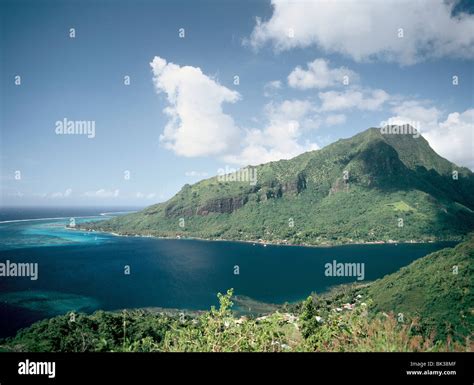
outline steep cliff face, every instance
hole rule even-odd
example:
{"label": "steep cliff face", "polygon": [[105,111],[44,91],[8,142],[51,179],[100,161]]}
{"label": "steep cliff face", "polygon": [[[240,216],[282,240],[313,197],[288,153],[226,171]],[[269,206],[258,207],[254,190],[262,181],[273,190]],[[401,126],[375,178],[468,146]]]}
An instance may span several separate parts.
{"label": "steep cliff face", "polygon": [[307,186],[305,177],[301,172],[293,178],[287,181],[281,181],[277,179],[266,180],[253,186],[249,184],[241,183],[241,190],[234,192],[239,195],[222,197],[216,196],[208,197],[209,194],[196,193],[191,186],[185,186],[178,195],[188,195],[192,199],[172,199],[164,205],[164,211],[167,218],[198,216],[205,216],[212,213],[225,214],[230,214],[241,208],[251,200],[258,202],[281,198],[284,196],[294,196],[304,191]]}
{"label": "steep cliff face", "polygon": [[225,213],[229,214],[241,208],[248,200],[248,196],[238,197],[215,199],[207,202],[202,206],[197,208],[196,215],[207,215],[210,213]]}
{"label": "steep cliff face", "polygon": [[[285,240],[290,243],[311,243],[376,240],[385,239],[414,240],[454,239],[474,229],[474,175],[470,170],[457,166],[436,154],[422,137],[383,135],[379,129],[372,128],[351,138],[340,140],[320,150],[302,154],[292,159],[262,164],[251,168],[256,179],[248,180],[231,176],[227,178],[212,177],[192,185],[185,185],[171,200],[151,206],[139,213],[115,218],[109,221],[87,225],[88,228],[132,234],[141,233],[168,236],[192,236],[209,238]],[[405,224],[402,230],[396,223],[402,216]]]}

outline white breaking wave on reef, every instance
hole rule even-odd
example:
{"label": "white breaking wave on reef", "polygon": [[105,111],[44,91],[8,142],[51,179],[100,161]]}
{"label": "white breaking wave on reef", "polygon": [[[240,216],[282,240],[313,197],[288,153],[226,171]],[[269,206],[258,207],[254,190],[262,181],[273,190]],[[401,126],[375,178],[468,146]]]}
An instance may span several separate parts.
{"label": "white breaking wave on reef", "polygon": [[92,215],[94,216],[74,216],[62,217],[42,218],[26,219],[8,220],[4,221],[0,221],[0,224],[9,223],[23,222],[36,221],[56,220],[61,219],[80,218],[94,218],[98,216],[96,215]]}
{"label": "white breaking wave on reef", "polygon": [[107,212],[103,212],[98,214],[85,216],[76,216],[72,215],[70,216],[56,217],[36,218],[20,219],[16,219],[0,221],[0,224],[9,223],[36,221],[58,220],[65,219],[67,220],[71,218],[83,219],[92,218],[96,218],[100,216],[110,216],[122,214],[128,214],[138,212],[137,210],[133,211],[121,211]]}

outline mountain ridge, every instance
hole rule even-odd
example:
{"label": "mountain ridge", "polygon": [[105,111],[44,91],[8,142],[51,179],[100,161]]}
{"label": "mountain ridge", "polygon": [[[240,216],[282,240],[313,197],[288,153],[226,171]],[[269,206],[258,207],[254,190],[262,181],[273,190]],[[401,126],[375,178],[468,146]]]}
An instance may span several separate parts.
{"label": "mountain ridge", "polygon": [[[168,201],[150,206],[140,212],[82,226],[91,230],[114,232],[125,235],[146,235],[168,237],[186,237],[273,242],[295,244],[327,244],[378,241],[430,241],[448,239],[459,239],[474,228],[474,174],[466,167],[459,167],[438,155],[423,137],[404,134],[383,134],[379,128],[370,128],[352,137],[339,140],[321,149],[304,153],[288,160],[281,160],[243,168],[242,174],[234,173],[207,178],[192,185],[187,184]],[[255,172],[257,178],[254,184],[249,180],[239,180],[246,170]]]}

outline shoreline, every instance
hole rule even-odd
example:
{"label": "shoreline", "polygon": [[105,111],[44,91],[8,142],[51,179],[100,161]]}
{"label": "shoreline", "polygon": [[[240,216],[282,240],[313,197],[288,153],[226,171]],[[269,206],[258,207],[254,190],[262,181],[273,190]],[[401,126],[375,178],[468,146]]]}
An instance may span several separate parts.
{"label": "shoreline", "polygon": [[150,238],[168,240],[189,240],[211,242],[231,242],[246,243],[254,245],[254,246],[259,245],[264,247],[271,246],[305,247],[310,248],[323,248],[360,245],[396,245],[431,244],[445,242],[452,242],[457,243],[462,242],[462,239],[454,240],[444,240],[440,239],[427,241],[418,240],[402,241],[391,240],[385,241],[348,242],[344,243],[332,243],[310,244],[303,243],[301,244],[296,244],[279,241],[251,240],[225,239],[202,238],[198,237],[166,236],[135,234],[125,234],[116,232],[101,230],[97,230],[79,227],[73,228],[66,226],[67,229],[73,230],[77,230],[92,233],[101,233],[119,237],[140,238]]}

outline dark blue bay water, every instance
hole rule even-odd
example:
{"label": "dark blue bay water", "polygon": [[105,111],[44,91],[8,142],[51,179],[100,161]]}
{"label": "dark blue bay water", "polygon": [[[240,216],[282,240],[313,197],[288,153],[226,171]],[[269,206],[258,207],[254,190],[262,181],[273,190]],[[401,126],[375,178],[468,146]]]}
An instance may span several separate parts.
{"label": "dark blue bay water", "polygon": [[[21,211],[3,210],[0,216],[0,261],[39,263],[38,279],[33,281],[25,277],[0,277],[0,336],[10,335],[20,328],[40,319],[73,310],[91,312],[97,309],[114,310],[123,308],[162,307],[194,309],[206,309],[217,303],[215,294],[233,287],[236,294],[271,303],[300,300],[313,291],[322,292],[334,285],[355,281],[353,277],[326,277],[324,265],[328,262],[365,262],[365,281],[373,280],[395,271],[416,259],[453,243],[382,245],[358,245],[322,248],[261,245],[233,242],[217,242],[190,240],[167,240],[133,237],[119,237],[107,234],[89,233],[65,229],[70,217],[74,217],[77,223],[82,221],[104,219],[100,213],[115,211],[110,209],[85,208],[81,209],[25,209]],[[130,265],[130,275],[123,274],[125,265]],[[240,275],[234,275],[234,265],[239,265]],[[34,220],[23,220],[59,217],[62,219]]]}

